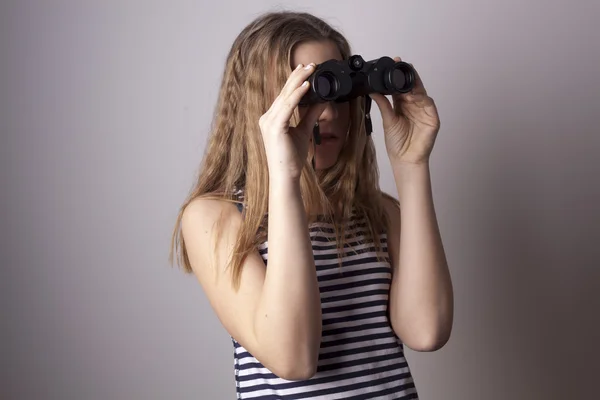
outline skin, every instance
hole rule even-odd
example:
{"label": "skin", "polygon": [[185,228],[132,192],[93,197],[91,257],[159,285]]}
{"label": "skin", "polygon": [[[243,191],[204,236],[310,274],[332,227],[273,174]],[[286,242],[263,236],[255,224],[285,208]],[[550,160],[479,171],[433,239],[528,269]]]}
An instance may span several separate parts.
{"label": "skin", "polygon": [[[336,162],[349,126],[349,110],[344,105],[328,104],[322,109],[313,107],[300,112],[308,122],[287,137],[290,106],[297,103],[307,88],[300,85],[311,74],[311,69],[295,69],[270,111],[261,118],[261,128],[271,152],[269,207],[269,268],[265,268],[263,260],[257,250],[252,251],[244,262],[239,290],[234,290],[231,284],[231,271],[226,264],[243,221],[241,215],[235,206],[227,202],[199,198],[191,202],[182,216],[182,231],[191,265],[221,323],[230,334],[276,375],[288,380],[307,379],[316,373],[321,336],[321,309],[316,271],[299,184],[299,143],[308,138],[313,121],[319,120],[322,132],[339,134],[340,142],[327,147],[317,148],[316,161],[317,168],[326,168]],[[429,158],[439,127],[439,120],[435,106],[419,78],[414,93],[392,97],[393,103],[383,96],[372,95],[382,114],[386,147],[394,175],[400,207],[390,202],[384,204],[391,221],[387,239],[393,276],[390,292],[389,312],[393,329],[407,347],[419,351],[433,351],[443,346],[449,338],[453,319],[453,302],[452,285],[433,205],[429,165]],[[306,43],[297,48],[293,58],[293,64],[317,64],[332,58],[340,59],[340,54],[332,43]],[[224,221],[222,239],[214,250],[214,226],[222,214]]]}
{"label": "skin", "polygon": [[[383,204],[392,222],[389,232],[391,265],[393,269],[393,279],[390,291],[390,315],[392,325],[396,333],[406,345],[417,351],[433,351],[439,349],[449,340],[453,322],[453,288],[434,208],[429,163],[430,156],[440,127],[440,120],[434,101],[428,94],[417,71],[415,87],[411,93],[391,95],[392,101],[380,94],[370,94],[381,112],[387,153],[392,167],[401,209],[390,202]],[[338,104],[330,102],[319,118],[321,132],[332,131],[342,139],[333,145],[316,147],[316,169],[328,168],[335,163],[343,145],[343,139],[349,127],[349,103]],[[332,41],[308,42],[297,47],[293,59],[293,64],[318,64],[330,59],[342,59],[339,51]],[[401,57],[394,57],[395,61],[401,61]]]}
{"label": "skin", "polygon": [[[371,95],[381,112],[386,147],[395,179],[400,208],[390,203],[385,205],[392,222],[389,234],[389,245],[393,271],[393,277],[390,293],[390,313],[392,325],[397,335],[412,349],[422,351],[434,351],[444,346],[450,338],[453,321],[453,287],[434,208],[429,160],[440,126],[440,120],[434,100],[429,96],[419,75],[415,68],[416,82],[411,93],[392,95],[392,101],[380,94]],[[401,61],[400,57],[396,57],[395,61]]]}
{"label": "skin", "polygon": [[[333,143],[318,145],[316,147],[315,167],[317,170],[326,169],[334,165],[343,147],[350,124],[350,108],[349,103],[342,103],[328,102],[318,120],[321,134],[328,133],[334,134],[338,139]],[[335,43],[328,41],[312,42],[300,43],[294,50],[292,57],[292,68],[294,68],[299,64],[307,65],[311,63],[317,65],[331,59],[342,60],[342,57]],[[300,118],[303,118],[307,110],[307,107],[299,107]],[[311,147],[312,145],[312,135],[311,137]]]}

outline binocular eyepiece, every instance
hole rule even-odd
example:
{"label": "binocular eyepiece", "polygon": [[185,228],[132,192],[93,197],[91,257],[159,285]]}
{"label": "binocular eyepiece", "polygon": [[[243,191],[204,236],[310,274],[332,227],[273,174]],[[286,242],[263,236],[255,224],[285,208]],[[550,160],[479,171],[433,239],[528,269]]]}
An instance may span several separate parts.
{"label": "binocular eyepiece", "polygon": [[411,65],[405,62],[397,62],[388,56],[366,62],[360,55],[352,55],[347,60],[330,60],[316,66],[315,70],[308,79],[311,86],[306,95],[301,99],[300,104],[305,105],[328,101],[345,102],[360,96],[366,96],[371,93],[378,93],[386,95],[409,92],[413,89],[415,82],[415,72]]}

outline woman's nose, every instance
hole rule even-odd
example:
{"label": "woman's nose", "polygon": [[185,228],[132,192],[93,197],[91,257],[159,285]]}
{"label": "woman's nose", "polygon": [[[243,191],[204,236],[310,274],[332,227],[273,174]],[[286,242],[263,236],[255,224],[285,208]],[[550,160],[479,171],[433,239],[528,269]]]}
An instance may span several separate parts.
{"label": "woman's nose", "polygon": [[338,116],[337,106],[334,102],[330,101],[329,103],[328,101],[326,107],[320,116],[319,120],[333,120],[337,118]]}

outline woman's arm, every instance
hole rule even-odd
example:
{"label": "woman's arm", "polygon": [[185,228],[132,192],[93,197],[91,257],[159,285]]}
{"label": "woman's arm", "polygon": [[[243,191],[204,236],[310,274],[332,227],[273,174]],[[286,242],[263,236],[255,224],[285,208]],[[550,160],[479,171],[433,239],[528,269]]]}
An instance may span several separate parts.
{"label": "woman's arm", "polygon": [[[229,333],[233,337],[264,365],[278,376],[288,380],[308,379],[316,372],[321,336],[321,314],[320,297],[307,221],[301,196],[299,182],[279,180],[270,183],[268,242],[269,243],[268,269],[257,251],[253,251],[244,262],[240,288],[236,292],[231,284],[231,272],[225,265],[233,249],[243,219],[234,205],[216,200],[196,199],[188,206],[183,216],[182,229],[191,265],[220,321]],[[213,227],[222,212],[225,222],[222,231],[222,237],[215,252]]]}
{"label": "woman's arm", "polygon": [[400,204],[400,209],[388,199],[385,203],[392,224],[388,233],[388,247],[393,270],[393,277],[390,292],[390,315],[392,325],[396,333],[407,346],[418,351],[433,351],[439,349],[449,340],[453,322],[453,290],[449,271],[436,218],[432,195],[429,164],[425,163],[401,168],[392,165]]}

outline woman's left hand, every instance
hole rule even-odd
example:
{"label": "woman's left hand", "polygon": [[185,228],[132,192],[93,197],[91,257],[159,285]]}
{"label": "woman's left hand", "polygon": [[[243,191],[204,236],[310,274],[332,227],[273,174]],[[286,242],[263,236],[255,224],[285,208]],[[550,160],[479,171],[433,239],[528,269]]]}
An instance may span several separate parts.
{"label": "woman's left hand", "polygon": [[[377,104],[382,116],[386,148],[391,161],[403,164],[420,164],[428,162],[440,125],[440,121],[434,101],[429,97],[419,76],[415,70],[415,85],[413,91],[406,93],[400,93],[392,95],[393,105],[383,94],[374,93],[369,95]],[[394,57],[395,62],[401,61],[400,57]]]}

